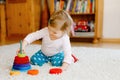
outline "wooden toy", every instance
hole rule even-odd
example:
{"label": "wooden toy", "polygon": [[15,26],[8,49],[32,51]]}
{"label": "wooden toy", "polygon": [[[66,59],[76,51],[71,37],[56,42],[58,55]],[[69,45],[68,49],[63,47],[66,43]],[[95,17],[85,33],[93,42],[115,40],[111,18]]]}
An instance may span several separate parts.
{"label": "wooden toy", "polygon": [[10,74],[11,76],[20,75],[20,71],[10,71]]}
{"label": "wooden toy", "polygon": [[40,72],[36,69],[31,69],[33,70],[28,70],[27,74],[32,75],[36,75]]}
{"label": "wooden toy", "polygon": [[17,54],[18,57],[25,57],[26,55],[26,54],[22,52],[22,41],[20,41],[20,53]]}
{"label": "wooden toy", "polygon": [[25,57],[27,55],[25,53],[21,54],[22,53],[18,53],[17,56],[20,57]]}
{"label": "wooden toy", "polygon": [[27,71],[31,69],[31,66],[29,61],[29,57],[27,56],[26,55],[26,54],[22,52],[22,41],[20,41],[20,54],[19,52],[17,56],[15,56],[15,57],[13,65],[12,70],[25,71]]}
{"label": "wooden toy", "polygon": [[73,60],[74,58],[74,63],[78,61],[78,57],[77,59],[72,53]]}
{"label": "wooden toy", "polygon": [[51,68],[49,71],[50,74],[58,74],[62,73],[62,69],[58,68]]}

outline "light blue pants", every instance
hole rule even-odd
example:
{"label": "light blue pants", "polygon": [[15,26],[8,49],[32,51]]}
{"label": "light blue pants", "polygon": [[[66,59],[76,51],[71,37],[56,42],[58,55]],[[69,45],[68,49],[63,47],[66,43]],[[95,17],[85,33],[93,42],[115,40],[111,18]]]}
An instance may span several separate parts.
{"label": "light blue pants", "polygon": [[57,53],[57,54],[52,56],[48,56],[44,55],[44,53],[40,50],[34,54],[31,58],[30,60],[31,64],[36,65],[42,66],[45,62],[46,63],[50,62],[52,65],[53,66],[62,66],[63,61],[64,57],[64,53],[63,52]]}

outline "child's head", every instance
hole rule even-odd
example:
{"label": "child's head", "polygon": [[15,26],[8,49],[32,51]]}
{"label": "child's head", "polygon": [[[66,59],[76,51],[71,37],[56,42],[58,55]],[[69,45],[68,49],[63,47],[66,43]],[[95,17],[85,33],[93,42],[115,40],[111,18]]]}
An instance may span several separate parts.
{"label": "child's head", "polygon": [[71,26],[73,23],[73,21],[71,17],[67,12],[63,10],[58,10],[60,11],[55,11],[51,16],[49,20],[49,26],[53,28],[55,28],[59,30],[65,31],[69,34],[71,27]]}

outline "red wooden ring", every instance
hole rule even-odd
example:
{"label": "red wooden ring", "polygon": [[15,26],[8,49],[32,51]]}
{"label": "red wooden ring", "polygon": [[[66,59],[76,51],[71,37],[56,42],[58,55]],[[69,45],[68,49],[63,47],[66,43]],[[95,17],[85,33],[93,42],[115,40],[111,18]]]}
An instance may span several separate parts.
{"label": "red wooden ring", "polygon": [[62,73],[62,69],[58,68],[54,68],[50,69],[49,73],[52,74],[58,74]]}

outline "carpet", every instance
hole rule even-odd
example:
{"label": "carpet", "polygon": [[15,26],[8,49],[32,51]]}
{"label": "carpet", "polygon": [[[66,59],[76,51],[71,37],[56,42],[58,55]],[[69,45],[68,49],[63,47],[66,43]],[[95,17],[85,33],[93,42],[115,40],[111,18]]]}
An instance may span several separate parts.
{"label": "carpet", "polygon": [[[120,80],[120,50],[116,49],[99,48],[85,47],[72,47],[72,50],[75,55],[79,58],[79,61],[73,64],[69,67],[67,71],[65,71],[61,74],[57,75],[53,75],[49,74],[49,69],[52,68],[50,64],[45,64],[41,67],[37,66],[32,66],[32,69],[37,69],[39,70],[39,74],[35,76],[28,75],[26,72],[22,72],[20,75],[16,76],[10,76],[9,73],[13,64],[14,58],[16,54],[16,50],[19,48],[19,44],[14,44],[10,45],[0,46],[0,80]],[[26,53],[29,57],[34,53],[40,49],[40,45],[32,44],[33,45],[29,45],[26,49]]]}

